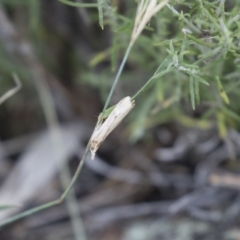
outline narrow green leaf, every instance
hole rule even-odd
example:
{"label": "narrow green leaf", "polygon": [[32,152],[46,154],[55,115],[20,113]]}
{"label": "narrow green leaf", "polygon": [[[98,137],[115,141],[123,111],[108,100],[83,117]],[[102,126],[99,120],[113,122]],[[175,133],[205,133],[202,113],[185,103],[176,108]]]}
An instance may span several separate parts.
{"label": "narrow green leaf", "polygon": [[169,68],[168,66],[172,63],[172,57],[169,55],[168,55],[156,71],[155,73],[146,83],[132,98],[133,99],[134,99],[140,94],[148,89],[153,85],[155,84],[156,80],[160,77],[164,75],[172,70],[172,67]]}
{"label": "narrow green leaf", "polygon": [[214,108],[209,108],[204,114],[203,112],[202,119],[211,119],[213,117],[215,117],[213,116],[217,114],[216,113],[217,109],[213,107]]}
{"label": "narrow green leaf", "polygon": [[[150,79],[148,80],[151,81],[151,84],[155,83],[155,80],[154,82],[152,81],[161,77],[170,71],[172,69],[166,69],[162,71],[157,74],[156,74]],[[150,87],[151,85],[150,86],[148,85],[145,87]]]}
{"label": "narrow green leaf", "polygon": [[209,86],[209,83],[205,80],[199,76],[197,75],[191,75],[195,78],[197,78],[195,79],[202,83],[208,86]]}
{"label": "narrow green leaf", "polygon": [[199,104],[200,104],[200,100],[199,87],[199,81],[194,81],[194,87],[195,91],[196,103]]}
{"label": "narrow green leaf", "polygon": [[194,84],[194,80],[192,76],[190,76],[189,81],[190,95],[191,102],[193,110],[195,110],[195,99]]}
{"label": "narrow green leaf", "polygon": [[108,58],[110,53],[111,49],[107,49],[103,51],[98,53],[93,57],[89,63],[90,66],[93,67],[94,67],[100,63],[107,58]]}
{"label": "narrow green leaf", "polygon": [[239,54],[232,50],[229,50],[229,52],[231,52],[233,56],[237,57],[235,58],[240,58],[240,54]]}
{"label": "narrow green leaf", "polygon": [[[178,80],[177,83],[176,91],[174,92],[176,92],[175,97],[176,95],[176,101],[180,101],[182,93],[182,81]],[[178,78],[177,74],[176,76],[176,80]]]}
{"label": "narrow green leaf", "polygon": [[105,0],[98,0],[98,6],[99,20],[99,24],[102,29],[104,29],[103,14],[103,1]]}
{"label": "narrow green leaf", "polygon": [[225,89],[226,93],[233,91],[234,91],[236,88],[237,90],[240,85],[240,81],[236,81],[228,85]]}
{"label": "narrow green leaf", "polygon": [[236,121],[240,122],[240,116],[231,110],[224,107],[222,108],[223,110],[223,112]]}
{"label": "narrow green leaf", "polygon": [[[163,41],[154,43],[153,45],[156,46],[161,46],[168,45],[169,44],[169,40],[165,40]],[[183,39],[179,38],[176,37],[175,39],[171,39],[172,42],[175,43],[182,41],[182,40]]]}
{"label": "narrow green leaf", "polygon": [[172,53],[174,53],[174,49],[173,44],[171,39],[169,42],[169,48]]}
{"label": "narrow green leaf", "polygon": [[157,69],[154,74],[154,76],[159,73],[168,68],[169,64],[172,63],[172,56],[167,56],[162,63]]}
{"label": "narrow green leaf", "polygon": [[216,77],[217,86],[219,93],[221,97],[227,105],[228,104],[230,103],[230,102],[228,97],[225,91],[219,78],[220,77]]}
{"label": "narrow green leaf", "polygon": [[216,45],[202,40],[194,37],[194,36],[190,34],[186,34],[187,37],[196,43],[203,46],[212,47],[216,47]]}
{"label": "narrow green leaf", "polygon": [[198,60],[193,64],[198,65],[199,63],[206,62],[204,63],[209,63],[217,59],[219,59],[220,55],[223,59],[223,56],[221,56],[225,53],[226,54],[227,52],[225,48],[225,47],[220,46],[218,47],[217,47],[212,50],[210,50],[200,55],[199,56],[199,60]]}
{"label": "narrow green leaf", "polygon": [[98,4],[96,3],[80,3],[74,2],[67,0],[59,0],[60,2],[73,7],[77,7],[90,8],[97,8],[98,6]]}
{"label": "narrow green leaf", "polygon": [[187,43],[186,42],[186,36],[185,35],[182,42],[181,51],[180,49],[179,59],[181,63],[183,60],[183,58],[184,56]]}
{"label": "narrow green leaf", "polygon": [[227,134],[227,127],[226,127],[224,114],[222,112],[218,112],[217,115],[217,122],[218,130],[220,137],[225,138]]}

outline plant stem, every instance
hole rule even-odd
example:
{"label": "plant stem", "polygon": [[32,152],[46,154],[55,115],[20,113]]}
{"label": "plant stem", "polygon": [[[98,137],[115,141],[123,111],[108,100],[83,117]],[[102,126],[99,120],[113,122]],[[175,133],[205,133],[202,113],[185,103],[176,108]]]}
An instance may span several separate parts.
{"label": "plant stem", "polygon": [[[50,202],[31,209],[23,212],[7,219],[1,222],[0,223],[0,227],[4,226],[15,221],[30,215],[37,212],[44,210],[50,207],[55,206],[63,202],[72,188],[76,181],[81,171],[89,151],[90,146],[91,136],[87,145],[83,156],[80,162],[69,185],[63,193],[59,199]],[[133,45],[129,44],[116,76],[115,78],[112,86],[107,99],[104,106],[102,113],[104,113],[108,106],[113,93],[119,80],[121,74],[130,52]],[[99,124],[101,120],[99,119],[95,127]]]}
{"label": "plant stem", "polygon": [[5,220],[0,223],[0,227],[4,226],[13,222],[20,219],[33,214],[40,211],[51,207],[59,204],[59,200],[56,200],[49,202],[45,204],[39,206],[23,212],[19,214],[9,218]]}
{"label": "plant stem", "polygon": [[33,214],[34,213],[44,210],[53,206],[55,206],[63,202],[67,196],[72,187],[76,181],[79,174],[80,173],[88,153],[89,148],[89,144],[88,144],[85,150],[85,152],[79,164],[70,184],[66,190],[63,193],[59,199],[55,200],[39,206],[23,212],[19,214],[9,218],[1,222],[0,223],[0,227],[4,226],[15,221],[25,217]]}
{"label": "plant stem", "polygon": [[[32,214],[46,209],[57,205],[62,203],[65,199],[75,183],[81,171],[84,164],[90,148],[90,143],[92,136],[89,139],[89,141],[85,149],[84,155],[82,157],[80,161],[72,179],[69,185],[58,199],[39,206],[23,212],[7,219],[1,222],[0,223],[0,227],[4,226],[15,221],[30,215]],[[94,129],[97,127],[100,121],[100,120],[99,118]]]}
{"label": "plant stem", "polygon": [[113,93],[115,89],[118,82],[120,76],[123,70],[125,64],[129,55],[130,51],[132,47],[132,43],[131,45],[130,43],[126,51],[123,59],[119,68],[116,76],[113,83],[107,99],[104,106],[102,113],[103,115],[108,106]]}
{"label": "plant stem", "polygon": [[63,193],[59,199],[60,202],[62,202],[66,197],[76,181],[81,171],[86,159],[87,155],[89,151],[90,141],[89,142],[86,148],[83,156],[77,168],[71,181],[71,182],[67,188]]}

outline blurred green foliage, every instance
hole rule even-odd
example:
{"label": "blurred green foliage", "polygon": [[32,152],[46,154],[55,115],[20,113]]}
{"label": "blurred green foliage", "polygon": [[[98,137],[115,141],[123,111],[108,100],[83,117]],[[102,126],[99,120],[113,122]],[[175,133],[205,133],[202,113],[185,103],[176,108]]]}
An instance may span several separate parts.
{"label": "blurred green foliage", "polygon": [[[193,118],[191,124],[187,121],[180,121],[189,126],[208,127],[216,122],[218,127],[220,136],[224,138],[229,127],[239,128],[240,119],[239,115],[240,111],[238,100],[240,92],[239,68],[240,38],[239,34],[240,18],[239,11],[240,3],[233,1],[207,1],[201,0],[191,1],[170,1],[168,5],[149,22],[149,26],[146,27],[144,33],[140,36],[131,53],[128,62],[131,68],[131,72],[141,72],[141,78],[129,78],[128,82],[131,89],[141,95],[136,100],[136,110],[131,122],[132,139],[136,140],[142,137],[146,128],[153,127],[161,123],[175,120],[186,119],[186,116]],[[134,15],[128,18],[124,17],[124,22],[122,17],[116,14],[115,26],[112,32],[115,40],[110,49],[116,54],[110,58],[115,59],[117,50],[122,46],[123,41],[118,40],[118,36],[130,35],[134,20]],[[141,82],[144,93],[133,87],[130,82],[137,82]],[[147,81],[147,77],[152,72],[156,72]],[[132,5],[130,12],[134,12],[136,6]],[[189,108],[190,103],[195,112]],[[101,90],[101,81],[99,81],[99,86]],[[125,40],[123,45],[128,46]],[[204,121],[207,124],[198,124]],[[96,55],[94,61],[100,56]],[[148,86],[154,86],[148,90]]]}
{"label": "blurred green foliage", "polygon": [[[240,2],[232,0],[217,0],[213,1],[201,0],[170,0],[168,4],[155,16],[151,20],[135,44],[131,52],[116,91],[121,98],[127,95],[135,96],[136,106],[130,120],[129,128],[134,142],[143,136],[146,130],[157,125],[175,120],[190,127],[194,126],[206,128],[214,124],[218,127],[220,136],[225,137],[228,128],[240,128],[240,106],[238,102],[240,98],[240,63],[239,59],[240,53]],[[124,10],[119,10],[120,1],[100,0],[94,3],[75,2],[68,0],[60,0],[60,4],[70,5],[74,7],[92,7],[86,9],[93,22],[99,17],[98,28],[103,30],[102,35],[106,34],[105,39],[110,41],[104,45],[101,41],[101,49],[95,51],[94,55],[82,59],[83,55],[79,55],[75,46],[72,57],[74,80],[89,85],[98,90],[103,102],[105,101],[116,71],[124,55],[125,50],[128,46],[134,22],[137,6],[136,1],[124,1]],[[29,25],[29,35],[40,57],[44,59],[49,55],[46,39],[48,39],[44,25],[41,21],[41,10],[39,1],[35,0],[22,1],[6,0],[1,0],[2,4],[10,11],[23,5],[27,10],[26,21]],[[22,80],[27,75],[26,71],[22,71],[10,60],[5,57],[0,57],[2,88],[7,80],[7,76],[13,70],[19,73]],[[48,59],[51,68],[55,71],[54,59]],[[1,48],[0,56],[5,56]]]}

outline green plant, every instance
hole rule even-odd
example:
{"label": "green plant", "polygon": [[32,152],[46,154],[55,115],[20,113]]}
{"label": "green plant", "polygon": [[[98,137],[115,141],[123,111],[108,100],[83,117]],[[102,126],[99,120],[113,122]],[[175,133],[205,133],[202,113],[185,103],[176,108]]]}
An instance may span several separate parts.
{"label": "green plant", "polygon": [[[96,127],[100,125],[104,119],[108,117],[114,107],[108,108],[111,98],[119,80],[120,76],[124,76],[123,69],[128,59],[135,65],[146,65],[146,71],[154,71],[153,75],[149,77],[149,80],[139,79],[142,84],[138,89],[133,89],[132,100],[136,101],[136,110],[133,114],[135,120],[130,123],[132,138],[135,141],[141,137],[146,129],[160,123],[172,120],[177,116],[180,122],[184,116],[194,115],[187,106],[191,103],[192,109],[197,110],[198,105],[202,104],[206,106],[205,110],[200,112],[200,119],[208,122],[217,122],[221,137],[226,137],[228,127],[238,127],[240,122],[238,101],[239,93],[237,88],[240,84],[239,46],[240,18],[239,11],[240,3],[235,3],[222,1],[188,0],[169,1],[139,0],[135,20],[119,15],[107,0],[100,0],[96,3],[77,3],[66,0],[60,0],[60,2],[76,7],[89,7],[98,8],[99,16],[99,24],[103,30],[105,21],[109,24],[113,33],[113,45],[105,54],[96,56],[92,62],[93,67],[107,58],[111,59],[111,69],[115,69],[117,56],[125,43],[127,47],[125,54],[105,102],[101,116],[98,120]],[[2,226],[19,219],[60,203],[64,200],[75,182],[82,168],[85,159],[89,151],[90,139],[82,159],[70,184],[59,199],[19,214],[4,221],[0,224]],[[208,127],[208,123],[197,126]],[[95,85],[101,89],[101,82]],[[151,120],[146,116],[152,113]],[[124,44],[117,44],[123,39]],[[138,106],[141,106],[141,110],[137,110]],[[131,35],[129,42],[127,36]],[[184,121],[187,126],[189,121]],[[134,70],[139,71],[138,66]],[[91,78],[87,74],[85,78]],[[155,112],[151,111],[155,106]],[[144,35],[140,35],[144,31]]]}

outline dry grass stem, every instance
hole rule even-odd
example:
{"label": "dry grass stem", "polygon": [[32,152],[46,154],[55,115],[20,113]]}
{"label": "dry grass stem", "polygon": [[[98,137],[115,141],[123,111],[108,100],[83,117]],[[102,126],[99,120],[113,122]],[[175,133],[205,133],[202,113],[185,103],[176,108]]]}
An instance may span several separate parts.
{"label": "dry grass stem", "polygon": [[16,74],[13,74],[13,78],[16,85],[15,87],[11,89],[7,92],[1,97],[0,98],[0,105],[5,101],[12,96],[21,89],[22,85],[20,80]]}
{"label": "dry grass stem", "polygon": [[130,44],[133,45],[134,43],[145,27],[149,22],[151,18],[165,6],[169,0],[165,0],[160,2],[160,4],[158,0],[140,0],[139,4],[138,5],[137,12],[136,14],[134,27],[132,33]]}

